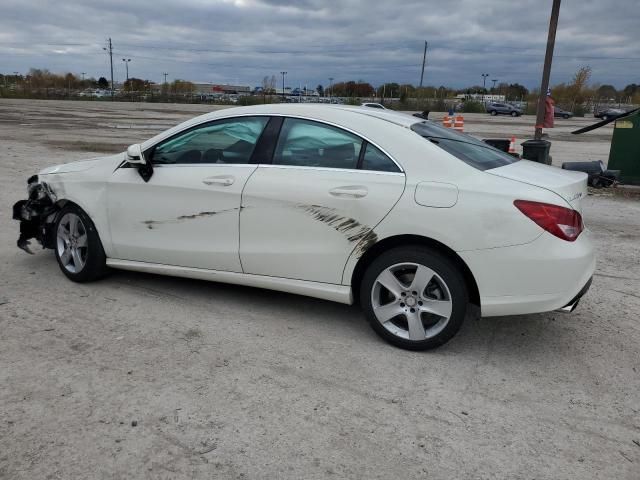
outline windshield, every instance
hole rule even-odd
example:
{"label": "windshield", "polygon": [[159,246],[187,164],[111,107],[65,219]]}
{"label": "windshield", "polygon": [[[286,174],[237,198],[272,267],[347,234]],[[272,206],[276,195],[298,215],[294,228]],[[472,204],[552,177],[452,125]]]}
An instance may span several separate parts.
{"label": "windshield", "polygon": [[418,134],[469,165],[482,171],[500,167],[516,162],[518,158],[510,155],[487,144],[469,135],[460,133],[452,129],[443,127],[435,123],[428,121],[412,124],[411,129]]}

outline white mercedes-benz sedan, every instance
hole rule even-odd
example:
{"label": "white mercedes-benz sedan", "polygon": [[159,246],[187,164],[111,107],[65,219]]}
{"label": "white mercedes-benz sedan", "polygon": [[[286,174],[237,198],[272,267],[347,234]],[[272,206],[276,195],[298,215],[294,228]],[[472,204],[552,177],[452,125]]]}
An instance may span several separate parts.
{"label": "white mercedes-benz sedan", "polygon": [[362,107],[288,104],[225,109],[194,118],[140,144],[131,145],[125,153],[50,167],[28,179],[28,199],[15,204],[13,216],[21,222],[18,246],[28,251],[31,237],[53,250],[63,273],[74,282],[97,280],[111,267],[274,289],[349,304],[359,302],[374,330],[392,344],[408,349],[428,349],[445,343],[459,330],[470,303],[478,306],[482,316],[527,314],[562,309],[571,311],[589,287],[595,266],[593,247],[581,216],[581,200],[586,194],[587,175],[514,158],[471,137],[409,115]]}

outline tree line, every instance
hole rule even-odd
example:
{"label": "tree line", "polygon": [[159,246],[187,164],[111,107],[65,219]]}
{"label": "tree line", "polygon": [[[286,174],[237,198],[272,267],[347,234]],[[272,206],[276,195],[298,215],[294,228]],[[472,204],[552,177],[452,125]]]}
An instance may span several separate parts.
{"label": "tree line", "polygon": [[[387,82],[375,88],[368,82],[361,80],[337,81],[329,86],[317,85],[316,90],[320,96],[338,97],[355,100],[362,98],[396,99],[402,105],[419,109],[428,104],[441,103],[440,107],[460,94],[497,94],[504,95],[507,101],[535,102],[539,92],[535,89],[531,91],[521,84],[503,82],[486,89],[484,86],[475,85],[460,89],[449,88],[443,85],[419,87],[405,83]],[[97,78],[84,78],[72,73],[55,74],[46,69],[31,68],[26,75],[18,74],[0,74],[0,95],[5,96],[65,96],[75,92],[90,89],[108,90],[111,84],[104,76]],[[640,104],[640,85],[635,83],[628,84],[623,89],[617,89],[611,84],[591,84],[591,67],[585,66],[579,69],[570,81],[551,86],[551,93],[557,104],[579,114],[580,110],[593,105],[615,103]],[[155,89],[155,93],[170,97],[189,96],[195,94],[195,84],[186,80],[176,79]],[[136,95],[153,94],[152,81],[133,77],[125,81],[119,94]],[[263,77],[261,95],[273,95],[279,86],[275,75]]]}

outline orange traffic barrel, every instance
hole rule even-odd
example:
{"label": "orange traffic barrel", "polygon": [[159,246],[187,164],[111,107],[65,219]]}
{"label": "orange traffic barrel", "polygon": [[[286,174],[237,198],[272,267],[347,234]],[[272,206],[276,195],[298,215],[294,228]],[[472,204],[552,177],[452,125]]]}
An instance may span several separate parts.
{"label": "orange traffic barrel", "polygon": [[456,131],[463,132],[464,130],[464,117],[461,115],[456,115],[453,127]]}

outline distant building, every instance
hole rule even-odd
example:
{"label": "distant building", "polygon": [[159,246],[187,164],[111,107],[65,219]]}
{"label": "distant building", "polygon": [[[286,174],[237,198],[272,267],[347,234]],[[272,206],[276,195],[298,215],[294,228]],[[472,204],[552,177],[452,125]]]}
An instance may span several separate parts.
{"label": "distant building", "polygon": [[[243,85],[218,84],[206,82],[192,82],[194,86],[193,94],[199,96],[213,96],[237,94],[238,95],[247,95],[251,93],[251,87]],[[162,83],[151,83],[151,92],[158,93],[162,92],[164,84]]]}
{"label": "distant building", "polygon": [[251,87],[247,85],[241,85],[219,84],[200,82],[193,82],[195,89],[194,94],[198,95],[221,94],[225,94],[227,95],[232,94],[247,95],[251,93]]}
{"label": "distant building", "polygon": [[490,102],[488,101],[497,102],[502,102],[506,101],[505,95],[485,94],[481,94],[476,93],[472,94],[460,94],[456,95],[456,99],[465,100],[481,101]]}

